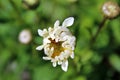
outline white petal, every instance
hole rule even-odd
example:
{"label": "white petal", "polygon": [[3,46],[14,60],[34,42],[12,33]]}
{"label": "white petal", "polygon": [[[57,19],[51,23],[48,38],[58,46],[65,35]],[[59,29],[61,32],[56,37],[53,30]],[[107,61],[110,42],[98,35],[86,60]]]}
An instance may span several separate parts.
{"label": "white petal", "polygon": [[52,34],[48,35],[52,38],[53,41],[55,38],[54,34]]}
{"label": "white petal", "polygon": [[51,56],[52,56],[52,55],[54,51],[54,47],[53,47],[49,49],[49,54],[47,55]]}
{"label": "white petal", "polygon": [[51,60],[51,58],[49,57],[43,57],[44,60]]}
{"label": "white petal", "polygon": [[[62,43],[62,47],[67,47],[65,46],[70,44],[66,41]],[[65,40],[65,39],[64,38],[64,40]]]}
{"label": "white petal", "polygon": [[50,26],[48,29],[48,30],[50,34],[53,30]]}
{"label": "white petal", "polygon": [[58,56],[55,56],[55,60],[58,61]]}
{"label": "white petal", "polygon": [[60,22],[58,19],[54,24],[54,28],[57,28],[59,26]]}
{"label": "white petal", "polygon": [[47,55],[49,55],[49,48],[44,48],[44,53]]}
{"label": "white petal", "polygon": [[52,66],[53,64],[53,67],[55,67],[57,66],[56,62],[53,62]]}
{"label": "white petal", "polygon": [[65,50],[64,53],[64,57],[67,58],[70,56],[71,52],[70,50]]}
{"label": "white petal", "polygon": [[43,42],[46,43],[51,43],[51,42],[48,38],[44,38]]}
{"label": "white petal", "polygon": [[40,46],[39,46],[35,49],[38,50],[42,50],[44,46],[42,45]]}
{"label": "white petal", "polygon": [[68,17],[70,18],[65,19],[62,24],[63,27],[71,26],[74,22],[74,18],[72,17]]}
{"label": "white petal", "polygon": [[59,57],[59,58],[61,61],[64,60],[64,52],[59,53],[61,54]]}
{"label": "white petal", "polygon": [[59,41],[57,37],[55,40],[55,42],[58,42]]}
{"label": "white petal", "polygon": [[73,53],[69,56],[73,59],[74,57],[74,52],[72,52]]}
{"label": "white petal", "polygon": [[68,60],[67,60],[63,62],[61,66],[62,70],[64,70],[66,72],[68,68]]}
{"label": "white petal", "polygon": [[43,37],[47,37],[49,35],[47,29],[43,29],[42,37],[43,35]]}
{"label": "white petal", "polygon": [[74,36],[72,37],[71,38],[71,42],[75,42],[76,38]]}
{"label": "white petal", "polygon": [[38,29],[38,34],[41,36],[43,36],[43,31],[40,29]]}
{"label": "white petal", "polygon": [[70,36],[67,35],[62,38],[65,40],[69,40]]}
{"label": "white petal", "polygon": [[63,62],[59,60],[58,63],[58,65],[61,65],[62,63]]}
{"label": "white petal", "polygon": [[44,34],[47,33],[47,29],[43,29]]}

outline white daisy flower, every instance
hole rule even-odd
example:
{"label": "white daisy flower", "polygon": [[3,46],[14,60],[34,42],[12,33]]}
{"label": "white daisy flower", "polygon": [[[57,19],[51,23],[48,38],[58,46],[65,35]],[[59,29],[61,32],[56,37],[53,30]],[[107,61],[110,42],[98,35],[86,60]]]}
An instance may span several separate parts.
{"label": "white daisy flower", "polygon": [[39,46],[35,49],[40,50],[44,49],[45,54],[46,56],[42,58],[45,60],[51,60],[51,61],[53,65],[53,67],[55,67],[58,65],[56,64],[61,65],[62,70],[64,70],[66,72],[68,68],[68,59],[70,56],[73,60],[74,56],[75,41],[76,39],[71,33],[67,27],[71,26],[74,22],[74,18],[72,17],[68,17],[70,18],[65,19],[62,24],[62,26],[60,26],[60,24],[59,20],[56,21],[54,25],[54,28],[49,27],[47,31],[47,29],[40,30],[42,29],[38,29],[38,34],[43,37],[43,45]]}

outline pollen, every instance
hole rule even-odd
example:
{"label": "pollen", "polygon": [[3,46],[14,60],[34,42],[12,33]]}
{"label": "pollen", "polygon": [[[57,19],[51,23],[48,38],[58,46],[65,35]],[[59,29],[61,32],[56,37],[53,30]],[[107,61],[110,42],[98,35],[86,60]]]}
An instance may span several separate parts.
{"label": "pollen", "polygon": [[50,46],[51,49],[53,46],[54,50],[54,51],[51,57],[54,58],[57,56],[59,56],[61,53],[62,52],[64,51],[64,47],[63,49],[62,44],[64,42],[61,41],[57,42],[54,40],[53,40],[50,38],[49,40],[51,41]]}

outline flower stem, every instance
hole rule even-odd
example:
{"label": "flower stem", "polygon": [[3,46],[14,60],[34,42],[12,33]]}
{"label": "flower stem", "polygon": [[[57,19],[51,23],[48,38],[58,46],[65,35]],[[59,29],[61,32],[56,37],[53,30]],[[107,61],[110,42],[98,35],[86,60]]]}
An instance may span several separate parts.
{"label": "flower stem", "polygon": [[94,43],[96,41],[97,37],[99,34],[101,30],[104,26],[105,22],[107,21],[107,17],[104,17],[98,28],[98,29],[95,35],[92,39],[92,43]]}
{"label": "flower stem", "polygon": [[9,0],[9,1],[13,8],[16,13],[17,17],[23,25],[24,22],[22,18],[21,15],[21,14],[17,7],[17,6],[14,2],[13,0]]}

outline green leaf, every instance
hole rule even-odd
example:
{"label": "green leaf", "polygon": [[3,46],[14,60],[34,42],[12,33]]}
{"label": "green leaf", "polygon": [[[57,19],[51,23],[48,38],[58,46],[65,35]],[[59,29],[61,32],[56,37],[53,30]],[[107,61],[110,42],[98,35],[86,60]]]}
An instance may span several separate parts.
{"label": "green leaf", "polygon": [[116,55],[117,54],[113,54],[111,55],[110,55],[109,59],[110,63],[116,70],[120,72],[120,56]]}

